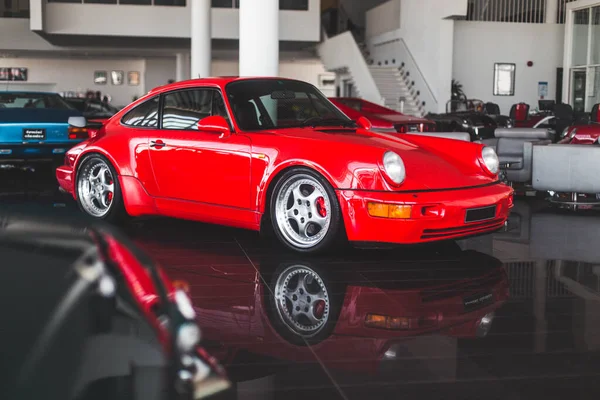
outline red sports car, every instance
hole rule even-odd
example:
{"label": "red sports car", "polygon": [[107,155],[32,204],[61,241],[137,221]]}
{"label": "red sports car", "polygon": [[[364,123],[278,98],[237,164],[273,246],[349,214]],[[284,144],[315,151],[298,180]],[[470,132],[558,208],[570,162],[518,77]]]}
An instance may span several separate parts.
{"label": "red sports car", "polygon": [[600,135],[600,104],[595,104],[591,113],[591,123],[586,125],[575,125],[568,127],[562,132],[560,144],[594,144],[599,143]]}
{"label": "red sports car", "polygon": [[123,216],[161,215],[264,231],[273,230],[276,237],[289,248],[302,252],[314,252],[326,249],[340,237],[355,242],[415,243],[455,238],[492,231],[503,226],[512,205],[512,189],[498,181],[499,161],[493,149],[479,144],[416,135],[404,138],[372,131],[369,121],[362,118],[356,123],[341,112],[313,86],[300,81],[276,78],[231,78],[227,77],[185,81],[157,88],[115,115],[90,139],[74,147],[66,154],[65,164],[55,171],[60,187],[73,195],[84,212],[97,219],[114,220]]}
{"label": "red sports car", "polygon": [[328,98],[334,104],[350,118],[357,120],[361,117],[367,118],[372,123],[372,129],[382,132],[396,132],[400,133],[415,132],[432,132],[436,131],[436,123],[433,121],[417,117],[408,116],[391,109],[357,98]]}

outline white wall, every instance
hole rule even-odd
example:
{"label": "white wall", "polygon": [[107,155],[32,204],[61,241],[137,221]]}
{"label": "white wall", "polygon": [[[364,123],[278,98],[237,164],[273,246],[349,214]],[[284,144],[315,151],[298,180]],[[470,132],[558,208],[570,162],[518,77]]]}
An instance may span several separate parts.
{"label": "white wall", "polygon": [[158,86],[166,85],[170,79],[176,79],[176,57],[162,57],[160,58],[146,58],[146,73],[144,77],[144,85],[147,92]]}
{"label": "white wall", "polygon": [[382,34],[387,32],[396,30],[400,28],[400,6],[401,0],[391,0],[369,10],[366,14],[366,37],[368,38]]}
{"label": "white wall", "polygon": [[[116,36],[189,38],[191,30],[191,4],[188,0],[188,6],[182,7],[123,5],[48,3],[45,9],[44,32],[55,34],[110,35]],[[303,11],[283,10],[279,12],[280,39],[292,41],[318,41],[320,37],[320,0],[309,0],[309,11]],[[239,10],[231,8],[212,8],[212,37],[219,39],[239,39]]]}
{"label": "white wall", "polygon": [[[69,91],[99,90],[104,94],[110,95],[114,104],[123,105],[130,103],[134,96],[139,96],[145,93],[143,82],[138,86],[128,86],[127,81],[127,71],[139,71],[142,77],[144,76],[145,63],[143,59],[135,60],[71,59],[60,59],[40,58],[36,59],[20,58],[0,58],[0,67],[23,67],[28,68],[28,83],[10,84],[14,89]],[[122,70],[125,74],[125,81],[123,85],[114,86],[109,82],[105,85],[95,85],[93,79],[95,70],[103,70],[108,72],[110,81],[110,70]]]}
{"label": "white wall", "polygon": [[[512,105],[519,102],[525,102],[536,108],[538,99],[538,82],[549,82],[548,99],[555,99],[557,69],[563,66],[563,47],[564,25],[552,24],[529,24],[455,21],[453,78],[462,83],[467,97],[498,103],[504,115],[508,113]],[[494,66],[496,62],[516,63],[515,96],[493,96],[493,84]],[[533,67],[527,67],[527,61],[533,61]]]}
{"label": "white wall", "polygon": [[[411,71],[411,75],[422,93],[428,88],[432,91],[433,105],[430,101],[426,106],[426,110],[434,112],[444,111],[446,102],[450,99],[453,61],[454,31],[455,21],[449,17],[466,15],[467,9],[467,0],[401,0],[399,14],[400,26],[398,30],[389,32],[373,37],[368,41],[372,56],[376,63],[381,60],[387,60],[391,64],[391,59],[396,59],[396,65],[404,61],[400,55],[408,53],[400,48],[401,44],[397,40],[402,38],[410,54],[419,68],[420,72]],[[419,82],[419,75],[423,77],[423,82]]]}

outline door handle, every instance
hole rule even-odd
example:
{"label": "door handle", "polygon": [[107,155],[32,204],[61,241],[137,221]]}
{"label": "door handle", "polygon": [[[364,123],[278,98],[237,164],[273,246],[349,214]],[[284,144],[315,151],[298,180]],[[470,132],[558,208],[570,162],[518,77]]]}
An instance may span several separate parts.
{"label": "door handle", "polygon": [[157,148],[159,149],[165,146],[166,146],[166,142],[165,144],[162,140],[158,140],[154,141],[151,141],[150,147]]}

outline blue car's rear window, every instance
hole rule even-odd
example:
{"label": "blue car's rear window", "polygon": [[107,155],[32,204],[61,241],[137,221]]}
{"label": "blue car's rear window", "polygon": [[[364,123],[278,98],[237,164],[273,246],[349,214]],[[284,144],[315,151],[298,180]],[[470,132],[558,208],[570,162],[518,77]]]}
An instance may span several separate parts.
{"label": "blue car's rear window", "polygon": [[8,92],[6,93],[0,93],[0,109],[5,108],[19,109],[26,108],[60,109],[73,109],[70,105],[63,100],[58,94],[46,93],[20,93]]}

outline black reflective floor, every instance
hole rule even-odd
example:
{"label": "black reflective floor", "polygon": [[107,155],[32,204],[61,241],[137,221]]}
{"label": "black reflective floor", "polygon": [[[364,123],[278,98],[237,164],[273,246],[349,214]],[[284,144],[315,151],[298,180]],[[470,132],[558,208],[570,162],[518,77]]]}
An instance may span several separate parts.
{"label": "black reflective floor", "polygon": [[[348,250],[328,257],[309,258],[281,251],[280,247],[261,241],[255,233],[171,219],[139,220],[122,228],[142,248],[159,260],[171,278],[188,282],[203,330],[204,345],[223,362],[235,384],[231,399],[390,399],[394,398],[435,399],[529,399],[600,398],[600,214],[592,212],[561,212],[548,210],[542,202],[518,200],[506,231],[463,241],[389,251]],[[0,205],[57,214],[78,213],[73,202],[55,190],[55,183],[49,174],[25,171],[0,171]]]}

